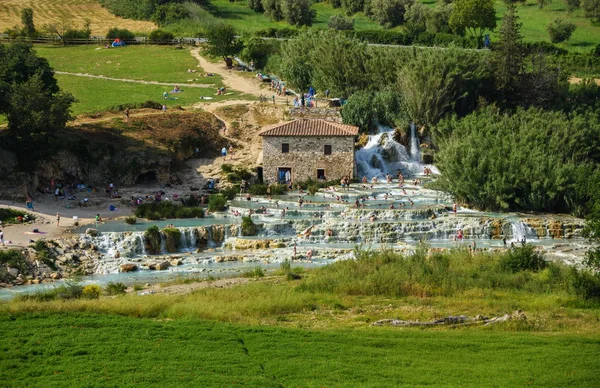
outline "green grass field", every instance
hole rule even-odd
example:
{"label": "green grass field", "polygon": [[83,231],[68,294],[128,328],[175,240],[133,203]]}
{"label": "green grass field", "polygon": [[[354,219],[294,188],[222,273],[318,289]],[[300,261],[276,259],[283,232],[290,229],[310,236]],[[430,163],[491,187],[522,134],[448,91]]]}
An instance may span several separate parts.
{"label": "green grass field", "polygon": [[211,97],[216,101],[241,97],[240,93],[234,92],[230,95],[220,96],[215,96],[215,88],[188,88],[182,87],[183,92],[175,94],[169,94],[169,99],[164,100],[163,93],[172,89],[172,87],[157,85],[152,85],[106,80],[75,76],[57,74],[56,77],[62,90],[72,93],[78,101],[71,106],[74,114],[98,112],[117,105],[132,103],[139,103],[147,101],[154,101],[165,104],[169,107],[176,106],[187,106],[203,101],[200,96]]}
{"label": "green grass field", "polygon": [[[221,77],[201,77],[203,72],[201,68],[197,67],[198,61],[190,55],[188,48],[180,49],[170,46],[139,45],[120,48],[105,49],[99,46],[72,46],[68,47],[56,46],[36,46],[35,50],[40,56],[47,58],[53,68],[58,71],[96,75],[102,75],[108,77],[151,81],[179,83],[198,83],[217,84],[221,83]],[[197,73],[188,73],[187,69],[198,69]]]}
{"label": "green grass field", "polygon": [[558,334],[508,333],[489,330],[463,330],[445,331],[412,329],[368,328],[352,330],[306,330],[209,322],[200,320],[177,320],[173,321],[142,319],[115,315],[78,313],[74,314],[29,314],[0,316],[0,331],[4,333],[0,356],[0,378],[4,386],[118,386],[230,386],[235,385],[263,387],[396,386],[434,385],[455,386],[559,386],[596,387],[599,381],[597,365],[600,343],[599,336]]}

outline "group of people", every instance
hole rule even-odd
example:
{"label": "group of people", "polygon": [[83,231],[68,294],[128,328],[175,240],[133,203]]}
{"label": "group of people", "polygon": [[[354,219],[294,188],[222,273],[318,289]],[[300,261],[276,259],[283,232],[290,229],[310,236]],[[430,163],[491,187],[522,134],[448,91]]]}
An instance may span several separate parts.
{"label": "group of people", "polygon": [[272,80],[271,81],[271,90],[274,90],[277,95],[280,96],[285,96],[287,93],[287,89],[284,83],[280,81]]}
{"label": "group of people", "polygon": [[227,160],[228,153],[233,159],[234,151],[234,149],[232,145],[228,145],[230,146],[228,148],[224,146],[221,150],[221,156],[224,157],[225,160]]}

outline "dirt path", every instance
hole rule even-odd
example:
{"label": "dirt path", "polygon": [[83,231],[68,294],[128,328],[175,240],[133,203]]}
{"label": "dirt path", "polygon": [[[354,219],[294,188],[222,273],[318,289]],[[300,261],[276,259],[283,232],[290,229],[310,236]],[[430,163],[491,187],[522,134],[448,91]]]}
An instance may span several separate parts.
{"label": "dirt path", "polygon": [[[582,78],[572,77],[569,79],[569,83],[573,84],[577,84],[581,82],[582,82],[583,79]],[[600,79],[594,79],[594,80],[599,87],[600,85]]]}
{"label": "dirt path", "polygon": [[75,73],[60,71],[55,71],[55,74],[76,76],[81,77],[100,79],[107,80],[123,82],[143,84],[150,85],[171,86],[175,86],[175,85],[194,88],[213,88],[215,84],[198,84],[182,83],[172,82],[168,83],[166,82],[150,81],[130,79],[108,77],[101,75],[95,75],[84,73]]}
{"label": "dirt path", "polygon": [[[158,293],[177,294],[186,294],[199,289],[214,288],[228,288],[249,283],[252,279],[244,278],[224,278],[212,281],[207,280],[194,283],[184,284],[178,284],[166,286],[162,286],[159,284],[154,284],[143,290],[144,291],[136,292],[140,295],[146,295]],[[132,287],[127,292],[134,292]]]}
{"label": "dirt path", "polygon": [[205,72],[218,74],[222,76],[224,84],[229,88],[248,94],[259,96],[263,95],[266,93],[260,89],[260,84],[256,79],[239,76],[236,70],[227,69],[224,64],[220,63],[216,64],[210,62],[200,55],[198,48],[190,50],[191,55],[198,60],[200,67],[204,69]]}

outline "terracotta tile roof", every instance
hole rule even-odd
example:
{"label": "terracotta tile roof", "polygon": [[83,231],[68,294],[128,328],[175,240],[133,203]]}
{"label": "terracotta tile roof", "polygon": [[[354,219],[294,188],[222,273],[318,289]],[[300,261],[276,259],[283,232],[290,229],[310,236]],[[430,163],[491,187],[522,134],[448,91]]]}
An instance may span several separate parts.
{"label": "terracotta tile roof", "polygon": [[298,137],[321,136],[358,136],[358,127],[354,126],[346,125],[320,119],[298,119],[290,122],[269,127],[259,132],[259,136],[294,136]]}

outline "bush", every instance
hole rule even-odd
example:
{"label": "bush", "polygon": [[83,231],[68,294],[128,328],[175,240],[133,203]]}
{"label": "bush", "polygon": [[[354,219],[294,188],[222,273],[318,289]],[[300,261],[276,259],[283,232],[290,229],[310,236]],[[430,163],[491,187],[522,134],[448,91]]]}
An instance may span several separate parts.
{"label": "bush", "polygon": [[180,245],[181,237],[181,233],[179,229],[175,228],[166,228],[161,232],[164,236],[165,246],[166,251],[170,253],[177,253]]}
{"label": "bush", "polygon": [[257,227],[250,216],[244,216],[242,219],[241,227],[241,231],[243,236],[256,236],[258,232],[258,228]]}
{"label": "bush", "polygon": [[306,26],[311,26],[316,17],[316,11],[312,7],[312,0],[282,0],[282,9],[284,18],[289,24],[297,27]]}
{"label": "bush", "polygon": [[254,33],[255,36],[259,37],[282,38],[290,38],[298,35],[298,30],[291,28],[266,28],[268,29],[259,30]]}
{"label": "bush", "polygon": [[227,174],[233,172],[234,168],[233,165],[229,164],[222,164],[221,167],[222,172]]}
{"label": "bush", "polygon": [[344,9],[345,10],[347,15],[352,15],[358,12],[362,12],[364,10],[365,6],[365,0],[341,0],[341,4]]}
{"label": "bush", "polygon": [[552,43],[560,43],[569,40],[572,34],[576,28],[575,24],[565,21],[561,19],[557,18],[551,23],[547,26],[547,30],[549,34]]}
{"label": "bush", "polygon": [[[28,214],[22,211],[5,208],[0,208],[0,221],[5,224],[8,224],[17,223],[17,217],[24,217]],[[33,217],[29,216],[30,219],[33,219]]]}
{"label": "bush", "polygon": [[219,190],[219,194],[223,195],[226,199],[233,200],[240,191],[240,186],[239,184],[237,185],[233,185],[228,187],[222,188]]}
{"label": "bush", "polygon": [[168,3],[157,6],[155,10],[150,19],[159,26],[162,27],[190,17],[190,14],[187,10],[185,6],[181,4],[172,3]]}
{"label": "bush", "polygon": [[156,254],[160,253],[161,247],[162,237],[159,228],[155,225],[151,225],[144,233],[144,242],[146,251],[150,254]]}
{"label": "bush", "polygon": [[109,282],[106,286],[104,290],[105,294],[110,296],[122,294],[126,292],[126,288],[127,288],[123,283],[119,282],[115,283],[111,282]]}
{"label": "bush", "polygon": [[530,271],[537,272],[545,268],[548,264],[544,258],[543,255],[535,251],[532,245],[527,244],[521,247],[514,248],[508,251],[500,261],[500,268],[505,271],[516,273],[522,271]]}
{"label": "bush", "polygon": [[588,271],[579,271],[573,268],[571,271],[572,276],[570,284],[575,294],[586,300],[595,299],[600,299],[600,274],[594,274]]}
{"label": "bush", "polygon": [[8,250],[0,250],[0,264],[5,265],[5,264],[9,267],[18,269],[22,273],[28,273],[27,268],[25,260],[20,250],[14,249]]}
{"label": "bush", "polygon": [[120,39],[124,41],[131,41],[135,39],[135,34],[132,32],[126,29],[113,28],[108,31],[106,38],[108,40]]}
{"label": "bush", "polygon": [[82,291],[82,297],[86,299],[97,299],[99,298],[101,294],[101,287],[95,284],[91,285],[85,286]]}
{"label": "bush", "polygon": [[204,210],[197,206],[186,206],[166,201],[161,202],[153,202],[139,205],[135,210],[135,215],[140,218],[145,218],[151,220],[156,220],[164,218],[204,218]]}
{"label": "bush", "polygon": [[271,195],[284,195],[287,191],[287,186],[284,184],[272,184],[270,185],[271,191]]}
{"label": "bush", "polygon": [[261,278],[265,276],[265,272],[264,271],[260,266],[256,266],[256,267],[243,273],[241,277],[248,278]]}
{"label": "bush", "polygon": [[137,218],[134,214],[134,216],[131,216],[125,217],[125,223],[129,225],[133,225],[137,223]]}
{"label": "bush", "polygon": [[268,188],[268,184],[253,184],[248,188],[248,192],[253,195],[267,195]]}
{"label": "bush", "polygon": [[404,23],[404,18],[407,8],[414,2],[410,0],[371,0],[370,7],[370,13],[369,17],[374,21],[386,28],[390,28]]}
{"label": "bush", "polygon": [[227,202],[227,198],[221,194],[212,194],[214,195],[210,195],[208,203],[208,210],[212,212],[225,210]]}
{"label": "bush", "polygon": [[317,185],[313,184],[307,186],[307,190],[310,195],[314,195],[318,192],[319,188]]}
{"label": "bush", "polygon": [[152,42],[169,42],[175,39],[173,33],[158,29],[154,30],[149,34],[148,39]]}
{"label": "bush", "polygon": [[354,18],[346,17],[340,14],[332,15],[328,20],[327,24],[328,28],[340,31],[349,30],[354,30]]}

